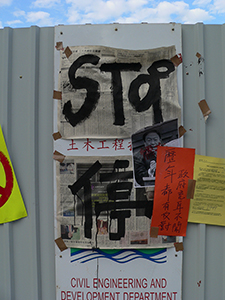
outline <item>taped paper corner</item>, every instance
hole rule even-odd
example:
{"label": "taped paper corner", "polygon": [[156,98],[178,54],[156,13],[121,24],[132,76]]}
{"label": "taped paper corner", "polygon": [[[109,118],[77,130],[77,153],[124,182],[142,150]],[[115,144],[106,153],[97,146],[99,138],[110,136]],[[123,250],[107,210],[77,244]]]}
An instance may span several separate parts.
{"label": "taped paper corner", "polygon": [[202,112],[203,116],[205,120],[205,122],[208,118],[208,117],[211,112],[211,111],[205,99],[201,100],[198,104]]}
{"label": "taped paper corner", "polygon": [[62,136],[60,132],[54,132],[56,133],[52,133],[54,134],[52,135],[54,140],[56,141],[57,140],[62,138]]}
{"label": "taped paper corner", "polygon": [[55,45],[56,50],[64,50],[63,46],[63,42],[59,41],[61,42],[56,42],[56,47]]}
{"label": "taped paper corner", "polygon": [[57,151],[54,151],[53,155],[53,159],[61,163],[63,162],[66,156],[61,153]]}
{"label": "taped paper corner", "polygon": [[181,125],[179,128],[179,137],[181,137],[186,133],[186,129]]}
{"label": "taped paper corner", "polygon": [[60,100],[62,100],[62,93],[63,92],[54,90],[53,93],[53,99]]}
{"label": "taped paper corner", "polygon": [[188,180],[187,197],[186,195],[187,199],[193,199],[194,197],[195,188],[196,184],[196,180],[190,179],[188,179]]}
{"label": "taped paper corner", "polygon": [[157,238],[158,237],[159,227],[151,227],[150,230],[150,237],[155,238]]}
{"label": "taped paper corner", "polygon": [[174,245],[176,252],[181,251],[185,250],[184,249],[183,244],[183,242],[176,242],[178,243],[174,243]]}
{"label": "taped paper corner", "polygon": [[71,49],[67,46],[65,50],[64,51],[65,54],[68,59],[72,54],[72,53]]}
{"label": "taped paper corner", "polygon": [[182,62],[182,56],[183,55],[180,54],[176,55],[170,59],[176,67],[180,65]]}
{"label": "taped paper corner", "polygon": [[57,245],[61,252],[67,249],[68,249],[68,248],[61,237],[60,237],[56,239],[55,242]]}

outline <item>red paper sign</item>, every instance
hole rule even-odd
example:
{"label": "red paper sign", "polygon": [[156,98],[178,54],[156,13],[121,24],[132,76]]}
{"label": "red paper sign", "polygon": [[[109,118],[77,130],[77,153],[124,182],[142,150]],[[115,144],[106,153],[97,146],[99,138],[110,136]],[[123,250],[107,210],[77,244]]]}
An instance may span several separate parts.
{"label": "red paper sign", "polygon": [[153,211],[151,227],[158,227],[159,229],[158,235],[177,236],[185,236],[188,218],[190,200],[186,197],[187,195],[188,179],[193,179],[193,171],[195,154],[195,150],[186,148],[163,147],[159,146],[157,152],[157,162],[155,186]]}

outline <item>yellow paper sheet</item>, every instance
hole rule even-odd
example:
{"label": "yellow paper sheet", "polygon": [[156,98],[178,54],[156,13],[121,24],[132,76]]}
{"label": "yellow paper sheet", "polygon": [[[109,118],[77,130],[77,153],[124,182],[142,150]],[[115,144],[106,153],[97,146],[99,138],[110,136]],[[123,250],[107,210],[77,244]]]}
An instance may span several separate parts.
{"label": "yellow paper sheet", "polygon": [[190,200],[190,205],[188,222],[201,223],[208,224],[225,226],[225,159],[198,155],[195,156],[194,174],[194,178],[196,181],[196,185],[195,189],[194,198]]}
{"label": "yellow paper sheet", "polygon": [[25,207],[15,175],[10,159],[4,138],[1,127],[0,125],[0,224],[10,222],[27,216],[27,212]]}

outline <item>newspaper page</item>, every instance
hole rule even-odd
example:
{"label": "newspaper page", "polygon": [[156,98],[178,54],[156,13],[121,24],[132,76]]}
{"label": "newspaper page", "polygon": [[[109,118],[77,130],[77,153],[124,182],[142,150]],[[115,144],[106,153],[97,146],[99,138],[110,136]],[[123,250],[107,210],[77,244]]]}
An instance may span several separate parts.
{"label": "newspaper page", "polygon": [[151,238],[149,233],[150,229],[153,205],[154,190],[150,187],[135,189],[133,186],[133,175],[132,156],[114,156],[102,157],[104,156],[84,157],[80,156],[74,157],[67,157],[62,163],[56,162],[57,182],[57,226],[58,236],[61,236],[67,247],[84,248],[118,249],[123,248],[154,248],[171,247],[177,241],[178,237],[160,236],[156,238]]}
{"label": "newspaper page", "polygon": [[170,59],[176,54],[176,50],[174,46],[145,50],[133,50],[119,49],[101,46],[73,46],[69,47],[71,55],[65,54],[65,51],[61,51],[59,85],[59,89],[62,93],[62,101],[59,101],[58,108],[58,128],[63,138],[67,139],[74,138],[129,138],[131,134],[144,127],[175,118],[180,120],[181,110],[178,100],[176,68]]}

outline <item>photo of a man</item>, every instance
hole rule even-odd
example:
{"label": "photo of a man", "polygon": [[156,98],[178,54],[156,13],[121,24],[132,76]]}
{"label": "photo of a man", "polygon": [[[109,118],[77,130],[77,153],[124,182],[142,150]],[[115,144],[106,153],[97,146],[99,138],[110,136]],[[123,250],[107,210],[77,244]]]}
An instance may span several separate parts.
{"label": "photo of a man", "polygon": [[[132,135],[133,162],[134,166],[134,177],[135,187],[139,187],[154,186],[155,184],[156,161],[157,157],[157,148],[160,146],[165,146],[171,145],[171,141],[176,141],[178,138],[178,130],[177,119],[165,122],[151,126],[145,128]],[[175,145],[178,146],[178,143]]]}

